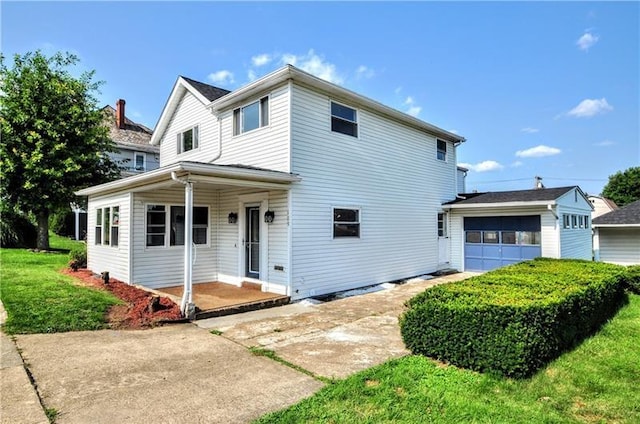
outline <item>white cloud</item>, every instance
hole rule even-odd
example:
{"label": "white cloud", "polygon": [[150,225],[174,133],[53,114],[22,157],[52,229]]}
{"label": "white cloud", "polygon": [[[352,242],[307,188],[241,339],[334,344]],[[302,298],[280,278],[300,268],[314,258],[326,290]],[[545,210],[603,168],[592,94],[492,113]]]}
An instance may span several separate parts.
{"label": "white cloud", "polygon": [[458,130],[454,129],[450,129],[450,130],[447,131],[454,134],[459,134]]}
{"label": "white cloud", "polygon": [[422,108],[420,106],[416,105],[414,99],[410,96],[408,96],[404,102],[404,105],[409,107],[407,108],[406,113],[412,116],[417,117],[421,111]]}
{"label": "white cloud", "polygon": [[257,79],[257,75],[255,71],[253,69],[249,69],[248,73],[247,74],[248,80],[251,82]]}
{"label": "white cloud", "polygon": [[568,115],[581,118],[582,117],[591,117],[596,115],[605,113],[614,109],[607,101],[605,97],[600,99],[586,99],[581,102],[568,113]]}
{"label": "white cloud", "polygon": [[609,140],[605,140],[603,141],[592,144],[595,146],[600,147],[606,147],[611,146],[616,144],[616,142]]}
{"label": "white cloud", "polygon": [[486,160],[476,164],[462,163],[458,163],[458,167],[459,166],[472,170],[476,172],[485,172],[501,170],[505,167],[498,162],[493,160]]}
{"label": "white cloud", "polygon": [[322,57],[316,54],[312,48],[306,55],[295,55],[287,53],[283,54],[281,60],[282,64],[291,64],[324,80],[337,84],[341,84],[344,82],[344,78],[339,75],[334,64],[328,62]]}
{"label": "white cloud", "polygon": [[588,29],[576,42],[576,43],[580,50],[587,51],[594,45],[598,42],[600,36],[592,34]]}
{"label": "white cloud", "polygon": [[541,157],[551,156],[556,155],[561,153],[561,150],[557,148],[544,145],[540,145],[524,150],[517,151],[515,155],[522,158]]}
{"label": "white cloud", "polygon": [[514,168],[519,167],[524,165],[524,163],[520,161],[517,161],[513,162],[510,166]]}
{"label": "white cloud", "polygon": [[521,131],[522,132],[529,134],[531,134],[539,132],[539,129],[530,127],[524,127],[526,128],[522,128]]}
{"label": "white cloud", "polygon": [[361,65],[357,68],[356,72],[356,76],[358,79],[367,78],[372,78],[375,74],[374,70],[363,65]]}
{"label": "white cloud", "polygon": [[262,54],[255,56],[254,55],[251,59],[252,64],[256,67],[260,67],[266,65],[271,62],[272,58],[271,55],[264,53],[266,54]]}
{"label": "white cloud", "polygon": [[216,72],[209,74],[208,78],[211,82],[219,84],[231,84],[235,82],[233,73],[227,70],[221,70]]}
{"label": "white cloud", "polygon": [[402,86],[398,86],[400,87],[397,87],[394,91],[395,94],[399,94],[402,90]]}

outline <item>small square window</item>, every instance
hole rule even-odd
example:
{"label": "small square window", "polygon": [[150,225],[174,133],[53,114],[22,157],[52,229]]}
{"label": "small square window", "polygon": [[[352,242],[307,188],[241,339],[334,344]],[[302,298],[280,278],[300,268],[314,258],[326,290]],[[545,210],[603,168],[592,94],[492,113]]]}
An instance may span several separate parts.
{"label": "small square window", "polygon": [[177,143],[178,153],[182,153],[193,150],[198,148],[199,144],[199,130],[198,126],[194,126],[194,127],[177,134]]}
{"label": "small square window", "polygon": [[258,128],[267,126],[269,123],[269,97],[264,97],[259,100],[240,108],[235,109],[233,113],[233,135],[237,135],[254,130]]}
{"label": "small square window", "polygon": [[360,227],[359,210],[357,209],[333,208],[333,238],[344,237],[360,237]]}
{"label": "small square window", "polygon": [[358,135],[357,111],[354,109],[331,101],[331,131],[340,133],[355,137],[359,136]]}

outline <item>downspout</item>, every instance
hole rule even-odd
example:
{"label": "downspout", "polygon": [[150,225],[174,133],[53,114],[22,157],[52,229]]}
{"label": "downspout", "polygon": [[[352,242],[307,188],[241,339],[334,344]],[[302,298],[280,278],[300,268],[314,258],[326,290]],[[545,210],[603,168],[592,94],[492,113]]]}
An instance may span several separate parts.
{"label": "downspout", "polygon": [[218,137],[218,152],[216,156],[207,163],[212,163],[219,159],[221,157],[222,153],[222,121],[219,115],[213,112],[211,113],[216,117],[218,124],[218,128],[219,132]]}
{"label": "downspout", "polygon": [[181,302],[181,310],[184,316],[191,319],[195,313],[195,305],[193,304],[192,287],[192,237],[193,227],[192,223],[193,215],[193,183],[187,180],[182,180],[178,178],[175,172],[171,172],[171,179],[185,185],[185,231],[184,254],[184,281],[183,296]]}

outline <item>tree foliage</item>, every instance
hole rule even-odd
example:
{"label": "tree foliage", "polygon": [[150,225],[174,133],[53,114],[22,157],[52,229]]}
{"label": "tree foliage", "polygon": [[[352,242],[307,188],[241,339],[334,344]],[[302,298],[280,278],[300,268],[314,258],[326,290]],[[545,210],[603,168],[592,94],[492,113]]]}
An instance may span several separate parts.
{"label": "tree foliage", "polygon": [[615,174],[610,176],[608,182],[604,188],[602,194],[603,196],[612,200],[620,207],[624,206],[640,199],[640,166],[628,168],[624,171],[620,171]]}
{"label": "tree foliage", "polygon": [[88,186],[105,182],[117,178],[118,168],[105,153],[115,151],[114,143],[109,137],[103,113],[97,106],[97,100],[95,96],[101,83],[93,81],[95,71],[85,72],[79,77],[72,76],[68,69],[78,64],[78,57],[68,53],[57,53],[50,57],[45,56],[39,51],[14,56],[13,68],[6,67],[4,57],[0,56],[0,124],[2,141],[0,145],[0,197],[15,208],[36,215],[38,226],[38,249],[49,249],[48,216],[53,211],[67,206],[76,199],[74,191]]}

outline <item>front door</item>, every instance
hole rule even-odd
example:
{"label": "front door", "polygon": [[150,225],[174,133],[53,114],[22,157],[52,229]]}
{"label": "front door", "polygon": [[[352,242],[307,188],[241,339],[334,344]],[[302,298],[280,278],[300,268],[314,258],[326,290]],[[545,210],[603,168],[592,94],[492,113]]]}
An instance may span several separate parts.
{"label": "front door", "polygon": [[245,275],[248,277],[259,279],[260,259],[260,206],[250,206],[246,208],[246,212],[245,245]]}

